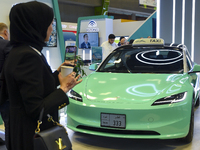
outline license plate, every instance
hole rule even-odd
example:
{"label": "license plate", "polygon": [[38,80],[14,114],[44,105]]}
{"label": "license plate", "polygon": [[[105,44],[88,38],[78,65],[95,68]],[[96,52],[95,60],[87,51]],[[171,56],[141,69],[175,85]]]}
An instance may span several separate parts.
{"label": "license plate", "polygon": [[101,113],[101,125],[102,127],[106,127],[121,128],[125,128],[126,126],[126,115],[122,114],[115,114]]}

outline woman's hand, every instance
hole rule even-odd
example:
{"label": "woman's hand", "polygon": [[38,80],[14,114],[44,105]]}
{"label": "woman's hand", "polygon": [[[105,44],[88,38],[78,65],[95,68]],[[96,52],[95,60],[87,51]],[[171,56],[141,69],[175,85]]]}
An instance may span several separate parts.
{"label": "woman's hand", "polygon": [[57,71],[60,72],[61,72],[61,66],[72,66],[72,65],[76,66],[76,64],[74,64],[78,61],[77,60],[73,60],[71,61],[66,61],[61,64],[58,68]]}
{"label": "woman's hand", "polygon": [[62,76],[60,72],[58,76],[60,83],[60,89],[61,89],[66,93],[76,85],[80,83],[81,82],[83,81],[81,80],[78,81],[78,80],[80,77],[80,75],[79,75],[76,77],[75,78],[76,74],[77,73],[73,72],[72,73],[68,75],[65,77]]}

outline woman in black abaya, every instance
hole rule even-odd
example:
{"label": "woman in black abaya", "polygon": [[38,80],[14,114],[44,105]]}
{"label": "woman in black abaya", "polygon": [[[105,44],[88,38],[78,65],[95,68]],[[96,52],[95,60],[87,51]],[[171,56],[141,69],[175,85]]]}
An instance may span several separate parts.
{"label": "woman in black abaya", "polygon": [[[30,2],[18,4],[12,7],[10,14],[10,26],[11,44],[13,45],[13,49],[11,50],[4,67],[4,76],[7,87],[10,104],[10,119],[9,150],[33,150],[33,140],[34,132],[37,126],[37,122],[41,109],[44,108],[44,116],[42,121],[41,130],[49,128],[54,125],[48,122],[45,114],[49,114],[53,116],[54,120],[58,121],[58,107],[63,103],[70,104],[66,93],[77,84],[82,81],[78,81],[79,77],[75,78],[75,72],[72,73],[66,77],[62,77],[60,73],[60,67],[53,73],[41,51],[45,45],[44,41],[48,41],[50,35],[52,30],[52,23],[54,15],[51,7],[39,2],[33,1]],[[56,88],[60,83],[60,89]]]}

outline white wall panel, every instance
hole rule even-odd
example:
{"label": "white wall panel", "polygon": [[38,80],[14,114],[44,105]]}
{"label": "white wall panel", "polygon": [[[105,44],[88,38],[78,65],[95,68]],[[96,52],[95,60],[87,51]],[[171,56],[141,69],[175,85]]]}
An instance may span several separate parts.
{"label": "white wall panel", "polygon": [[175,43],[182,43],[181,38],[182,40],[182,0],[176,0],[175,15]]}
{"label": "white wall panel", "polygon": [[191,41],[192,25],[192,16],[191,18],[192,14],[192,0],[186,0],[185,3],[185,7],[186,5],[185,10],[185,39],[184,44],[187,46],[188,50],[190,53],[191,55]]}
{"label": "white wall panel", "polygon": [[171,43],[172,41],[172,27],[173,11],[173,0],[160,0],[160,38],[163,38],[165,41],[165,43]]}

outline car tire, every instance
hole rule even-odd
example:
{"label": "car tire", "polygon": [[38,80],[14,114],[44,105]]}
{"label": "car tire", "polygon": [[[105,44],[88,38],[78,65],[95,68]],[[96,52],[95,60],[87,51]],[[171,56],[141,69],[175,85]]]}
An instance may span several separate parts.
{"label": "car tire", "polygon": [[191,116],[190,123],[189,131],[187,135],[187,136],[182,139],[184,143],[190,143],[191,142],[193,138],[194,126],[194,104],[192,104]]}

